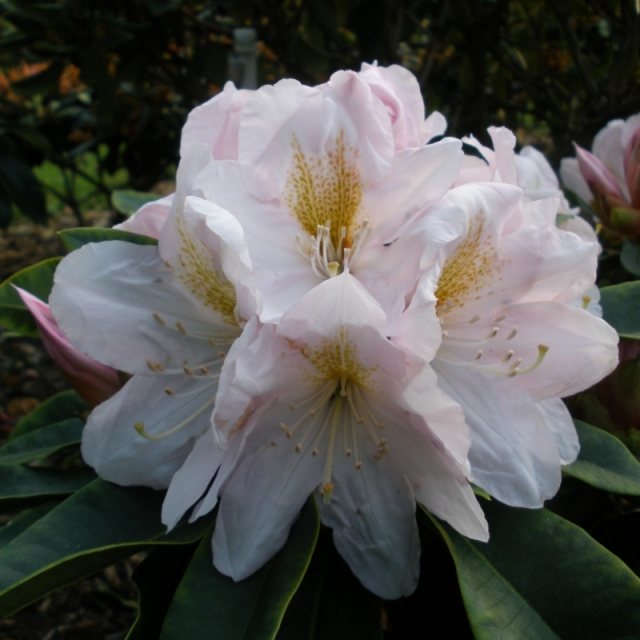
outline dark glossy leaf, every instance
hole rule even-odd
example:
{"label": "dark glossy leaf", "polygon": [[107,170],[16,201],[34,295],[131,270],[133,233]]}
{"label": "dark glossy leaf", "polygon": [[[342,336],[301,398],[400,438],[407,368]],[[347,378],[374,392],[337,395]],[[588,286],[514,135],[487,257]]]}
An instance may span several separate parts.
{"label": "dark glossy leaf", "polygon": [[488,543],[475,542],[459,534],[449,526],[432,519],[441,532],[454,558],[464,601],[475,637],[479,640],[521,640],[525,639],[600,640],[637,638],[640,631],[640,581],[624,563],[595,541],[581,528],[545,510],[525,510],[506,507],[495,502],[482,504],[489,522],[491,538]]}
{"label": "dark glossy leaf", "polygon": [[30,313],[24,305],[12,285],[23,288],[42,300],[47,301],[53,284],[53,275],[60,258],[50,258],[18,272],[0,284],[0,325],[23,335],[31,337],[38,337],[39,333]]}
{"label": "dark glossy leaf", "polygon": [[640,462],[636,459],[619,439],[607,432],[579,420],[575,420],[581,446],[579,457],[573,464],[563,467],[563,472],[567,475],[577,478],[590,485],[606,491],[630,495],[640,495]]}
{"label": "dark glossy leaf", "polygon": [[67,471],[58,469],[25,467],[17,464],[8,464],[0,463],[0,503],[6,503],[10,501],[23,500],[35,498],[47,498],[68,495],[80,489],[96,477],[92,471],[83,469],[78,471]]}
{"label": "dark glossy leaf", "polygon": [[68,390],[54,395],[47,399],[26,416],[19,421],[10,434],[9,441],[23,435],[51,424],[74,418],[82,418],[88,411],[88,406],[74,391]]}
{"label": "dark glossy leaf", "polygon": [[277,640],[297,640],[301,638],[308,640],[382,640],[383,636],[379,621],[380,616],[378,599],[361,585],[334,548],[329,531],[325,531],[319,541],[311,564],[299,588],[287,609],[277,636]]}
{"label": "dark glossy leaf", "polygon": [[11,439],[0,448],[0,464],[15,463],[22,463],[42,459],[65,447],[80,443],[84,422],[78,418],[72,418],[45,426]]}
{"label": "dark glossy leaf", "polygon": [[116,190],[112,192],[111,199],[112,205],[117,211],[126,215],[131,215],[146,203],[159,199],[161,196],[156,193],[141,192],[132,190]]}
{"label": "dark glossy leaf", "polygon": [[146,547],[161,545],[190,543],[200,538],[210,523],[206,518],[192,525],[179,527],[168,535],[160,521],[160,508],[164,493],[140,488],[126,488],[96,479],[62,502],[0,549],[0,615],[6,615],[36,600],[52,590],[70,583]]}
{"label": "dark glossy leaf", "polygon": [[604,319],[612,325],[622,337],[640,339],[640,280],[604,287],[600,291]]}
{"label": "dark glossy leaf", "polygon": [[45,503],[21,511],[17,514],[6,524],[0,530],[0,548],[1,548],[20,534],[35,522],[42,517],[59,503],[52,500]]}
{"label": "dark glossy leaf", "polygon": [[159,637],[166,613],[170,605],[177,587],[195,550],[195,545],[176,545],[154,549],[149,555],[136,569],[133,575],[133,580],[137,587],[139,595],[138,614],[126,637],[126,640],[146,640]]}
{"label": "dark glossy leaf", "polygon": [[640,247],[637,243],[625,240],[622,246],[620,257],[621,264],[632,275],[640,277]]}
{"label": "dark glossy leaf", "polygon": [[224,640],[266,640],[275,636],[288,605],[299,586],[308,567],[317,539],[319,527],[319,517],[313,500],[309,500],[291,531],[285,547],[261,569],[246,579],[236,583],[213,568],[210,536],[205,536],[197,550],[176,592],[162,629],[161,640],[202,640],[214,637]]}
{"label": "dark glossy leaf", "polygon": [[90,227],[81,227],[62,230],[59,234],[65,247],[69,252],[79,248],[88,243],[118,240],[144,245],[153,245],[157,244],[157,240],[146,236],[117,229]]}

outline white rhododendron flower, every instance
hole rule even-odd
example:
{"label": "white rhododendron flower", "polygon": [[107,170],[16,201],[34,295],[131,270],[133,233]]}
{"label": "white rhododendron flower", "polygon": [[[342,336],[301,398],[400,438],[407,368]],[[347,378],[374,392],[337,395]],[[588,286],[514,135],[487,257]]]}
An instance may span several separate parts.
{"label": "white rhododendron flower", "polygon": [[[76,347],[97,361],[133,375],[123,389],[92,411],[83,434],[82,451],[84,458],[103,477],[123,485],[142,484],[157,488],[166,487],[192,447],[194,441],[210,424],[220,369],[225,355],[247,319],[255,313],[249,265],[242,231],[235,219],[215,205],[195,196],[173,198],[173,211],[161,229],[158,247],[115,241],[87,245],[65,257],[56,271],[50,305],[60,327]],[[201,150],[196,149],[180,171],[192,170],[202,158]],[[179,176],[179,186],[189,180]]]}
{"label": "white rhododendron flower", "polygon": [[[466,477],[469,436],[460,407],[439,390],[427,362],[391,344],[385,336],[386,318],[381,307],[352,275],[345,273],[320,284],[284,315],[276,328],[265,324],[234,358],[230,394],[223,387],[214,413],[214,427],[228,438],[228,447],[222,454],[209,434],[204,436],[172,483],[164,509],[164,520],[172,525],[189,505],[184,499],[195,485],[203,491],[217,472],[211,461],[220,460],[223,468],[195,513],[200,515],[213,508],[221,495],[213,542],[214,564],[224,573],[240,580],[254,572],[284,544],[290,527],[309,495],[316,492],[322,521],[333,529],[335,545],[364,585],[382,597],[395,598],[413,592],[418,580],[419,540],[415,517],[416,500],[469,537],[487,540],[487,524]],[[423,325],[423,341],[436,345],[441,338],[436,324]],[[243,415],[242,420],[228,423],[228,414]],[[232,468],[225,468],[224,457],[233,459]]]}
{"label": "white rhododendron flower", "polygon": [[[425,122],[424,109],[416,80],[400,68],[380,69],[368,66],[362,73],[338,72],[325,84],[311,88],[289,79],[245,95],[235,105],[226,91],[191,116],[185,128],[186,135],[210,139],[201,129],[206,112],[217,122],[223,117],[231,123],[232,140],[224,133],[225,159],[210,163],[196,180],[205,197],[232,213],[244,229],[263,305],[260,317],[263,322],[275,322],[308,291],[322,281],[346,270],[359,279],[390,314],[399,314],[418,273],[421,246],[402,230],[448,190],[456,174],[462,157],[460,141],[450,138],[425,145],[439,125]],[[213,157],[217,157],[220,134],[211,142]],[[239,112],[227,113],[233,103]]]}
{"label": "white rhododendron flower", "polygon": [[187,514],[192,521],[218,507],[212,544],[214,566],[237,581],[251,574],[282,548],[303,504],[312,495],[339,551],[363,585],[386,599],[410,594],[417,585],[420,549],[415,513],[418,503],[468,537],[486,541],[490,533],[470,481],[508,504],[535,507],[556,493],[562,465],[576,459],[577,436],[561,398],[595,383],[615,366],[617,335],[608,325],[582,308],[594,283],[598,245],[593,234],[558,229],[555,218],[565,205],[552,172],[536,151],[514,154],[515,137],[505,129],[490,129],[495,151],[479,148],[486,160],[464,158],[461,140],[442,137],[447,124],[437,112],[426,118],[418,83],[405,69],[364,64],[361,72],[338,71],[324,84],[312,88],[290,79],[251,92],[231,86],[190,114],[182,135],[176,193],[145,206],[120,228],[159,239],[156,247],[113,241],[86,245],[60,262],[50,303],[61,330],[76,348],[99,362],[133,375],[124,388],[90,414],[81,445],[84,458],[107,480],[167,489],[161,520],[171,529]]}
{"label": "white rhododendron flower", "polygon": [[442,328],[442,343],[433,362],[441,388],[462,405],[472,434],[470,457],[473,480],[497,498],[509,505],[535,507],[556,493],[561,480],[560,466],[575,460],[579,446],[572,420],[560,398],[587,388],[611,371],[617,363],[617,334],[610,326],[584,309],[571,305],[593,285],[599,245],[555,226],[557,199],[527,202],[518,188],[492,183],[468,184],[451,190],[420,224],[425,243],[424,274],[416,293],[406,312],[399,339],[408,348],[421,349],[418,332],[434,306]]}

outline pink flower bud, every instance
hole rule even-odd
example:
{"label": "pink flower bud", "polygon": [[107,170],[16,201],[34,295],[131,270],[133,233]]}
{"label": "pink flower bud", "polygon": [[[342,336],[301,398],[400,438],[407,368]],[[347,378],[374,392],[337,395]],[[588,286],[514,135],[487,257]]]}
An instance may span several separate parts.
{"label": "pink flower bud", "polygon": [[608,196],[624,202],[624,197],[613,174],[595,155],[575,144],[576,154],[580,171],[594,196]]}
{"label": "pink flower bud", "polygon": [[32,314],[41,334],[43,343],[48,353],[64,373],[77,393],[92,406],[96,406],[116,393],[122,386],[116,370],[96,362],[73,347],[60,330],[51,312],[48,304],[40,300],[25,290],[15,287],[23,302]]}

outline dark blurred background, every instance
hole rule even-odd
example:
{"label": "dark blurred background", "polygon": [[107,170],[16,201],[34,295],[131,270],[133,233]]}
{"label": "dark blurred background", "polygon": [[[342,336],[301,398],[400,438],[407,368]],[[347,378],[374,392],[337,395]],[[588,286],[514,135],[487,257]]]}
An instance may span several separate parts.
{"label": "dark blurred background", "polygon": [[125,187],[147,191],[174,171],[180,128],[191,108],[217,92],[228,78],[235,28],[255,28],[258,54],[258,83],[270,83],[288,75],[311,85],[325,80],[338,68],[359,68],[361,61],[404,64],[418,76],[429,110],[438,109],[448,117],[450,135],[473,134],[484,141],[486,126],[503,123],[516,131],[520,144],[536,143],[557,167],[560,157],[572,154],[572,140],[589,148],[593,136],[608,120],[640,111],[640,14],[637,0],[447,0],[251,0],[204,2],[193,0],[0,0],[0,225],[7,226],[18,212],[38,221],[61,208],[70,209],[80,220],[87,207],[108,207],[111,189]]}

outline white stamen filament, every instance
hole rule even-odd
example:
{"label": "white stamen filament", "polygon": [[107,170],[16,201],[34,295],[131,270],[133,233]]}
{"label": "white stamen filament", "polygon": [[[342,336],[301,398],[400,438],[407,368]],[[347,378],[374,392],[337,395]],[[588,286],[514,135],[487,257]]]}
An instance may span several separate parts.
{"label": "white stamen filament", "polygon": [[296,240],[300,253],[311,262],[311,266],[315,274],[323,278],[331,278],[343,272],[348,272],[351,264],[360,252],[370,231],[370,223],[365,218],[350,239],[347,227],[341,227],[336,246],[331,236],[331,227],[329,222],[317,226],[316,236],[308,236],[296,235]]}
{"label": "white stamen filament", "polygon": [[292,441],[294,451],[299,454],[306,450],[316,457],[324,450],[324,464],[320,491],[326,503],[330,502],[335,485],[333,474],[337,446],[342,446],[345,457],[353,459],[353,465],[356,470],[361,469],[363,464],[359,454],[358,439],[365,433],[372,440],[376,447],[376,452],[371,458],[375,461],[381,459],[387,452],[387,441],[378,433],[385,425],[375,419],[363,390],[360,386],[342,378],[338,380],[334,378],[326,382],[301,402],[289,405],[291,411],[302,411],[292,423],[281,422],[278,426],[288,440]]}
{"label": "white stamen filament", "polygon": [[142,422],[136,422],[134,425],[134,429],[144,438],[150,441],[156,441],[164,439],[177,433],[189,424],[193,420],[198,417],[211,408],[214,403],[215,398],[210,398],[191,414],[177,424],[162,432],[156,434],[150,433]]}

